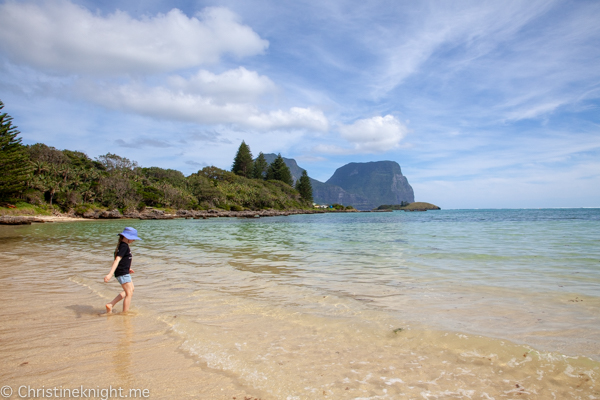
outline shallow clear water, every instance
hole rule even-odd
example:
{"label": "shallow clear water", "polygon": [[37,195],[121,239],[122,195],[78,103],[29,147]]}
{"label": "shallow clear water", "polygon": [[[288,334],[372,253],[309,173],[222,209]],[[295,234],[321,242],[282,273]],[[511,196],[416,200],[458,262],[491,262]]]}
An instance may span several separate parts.
{"label": "shallow clear water", "polygon": [[[139,312],[169,326],[170,333],[182,339],[181,349],[211,367],[238,375],[242,381],[276,398],[310,398],[317,392],[360,395],[366,398],[392,398],[399,393],[455,393],[458,398],[462,390],[476,390],[492,396],[490,377],[515,373],[515,380],[551,375],[551,371],[597,371],[598,363],[575,365],[568,356],[583,356],[600,361],[600,209],[546,209],[542,210],[450,210],[418,212],[320,214],[254,219],[224,219],[152,221],[101,221],[36,225],[0,229],[0,245],[5,255],[42,251],[58,262],[47,266],[53,277],[87,288],[98,295],[99,303],[113,297],[119,286],[100,283],[108,268],[117,233],[125,226],[134,226],[144,240],[133,245],[136,292],[133,303]],[[499,368],[472,369],[474,379],[459,378],[454,356],[468,360],[484,358]],[[572,383],[565,383],[555,390],[541,378],[537,392],[545,390],[550,399]],[[415,372],[418,362],[428,364],[425,376]],[[317,365],[322,374],[302,375]],[[529,351],[538,355],[533,361],[527,357]],[[430,381],[446,377],[434,385]],[[401,358],[402,366],[394,365]]]}

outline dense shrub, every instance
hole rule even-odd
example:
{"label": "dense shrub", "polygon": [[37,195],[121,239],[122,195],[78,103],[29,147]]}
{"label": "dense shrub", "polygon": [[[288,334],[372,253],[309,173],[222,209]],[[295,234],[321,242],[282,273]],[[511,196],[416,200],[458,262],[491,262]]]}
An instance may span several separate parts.
{"label": "dense shrub", "polygon": [[26,189],[17,196],[29,204],[57,206],[64,210],[74,209],[78,214],[82,214],[93,204],[106,209],[143,210],[147,207],[162,207],[178,209],[204,209],[217,208],[240,211],[246,209],[250,210],[303,208],[308,207],[306,201],[301,198],[299,192],[283,181],[248,178],[213,166],[206,167],[186,177],[179,171],[155,167],[145,168],[126,158],[109,153],[93,160],[80,151],[59,150],[41,143],[24,147],[29,160],[30,172],[25,183]]}

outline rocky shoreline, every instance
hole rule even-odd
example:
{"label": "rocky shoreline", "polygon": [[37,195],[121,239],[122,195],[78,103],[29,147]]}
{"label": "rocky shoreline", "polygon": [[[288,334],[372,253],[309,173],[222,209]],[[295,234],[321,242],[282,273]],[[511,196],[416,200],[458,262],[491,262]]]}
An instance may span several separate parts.
{"label": "rocky shoreline", "polygon": [[29,225],[34,222],[37,223],[42,223],[47,222],[46,219],[37,217],[25,216],[2,216],[0,219],[0,225]]}
{"label": "rocky shoreline", "polygon": [[69,213],[63,214],[57,212],[52,216],[0,216],[0,225],[29,225],[33,223],[55,222],[62,221],[75,221],[105,219],[129,219],[152,220],[189,219],[203,219],[224,217],[227,218],[254,218],[295,215],[302,214],[344,213],[349,212],[387,212],[392,210],[378,210],[368,211],[346,210],[325,210],[321,209],[309,210],[296,209],[294,210],[265,210],[253,211],[249,210],[241,211],[230,211],[213,209],[209,210],[179,210],[174,213],[168,213],[162,210],[152,209],[147,209],[143,211],[133,211],[122,214],[119,210],[89,210],[81,214],[77,214],[72,209]]}
{"label": "rocky shoreline", "polygon": [[164,211],[155,209],[147,209],[141,212],[137,211],[126,212],[122,214],[117,210],[108,211],[94,210],[87,210],[81,217],[88,219],[118,219],[123,218],[130,219],[153,220],[175,219],[179,218],[192,219],[204,219],[221,217],[248,218],[254,218],[278,216],[286,216],[298,214],[312,214],[323,213],[326,211],[320,210],[265,210],[253,211],[249,210],[241,211],[230,211],[213,209],[207,210],[179,210],[174,213],[168,213]]}

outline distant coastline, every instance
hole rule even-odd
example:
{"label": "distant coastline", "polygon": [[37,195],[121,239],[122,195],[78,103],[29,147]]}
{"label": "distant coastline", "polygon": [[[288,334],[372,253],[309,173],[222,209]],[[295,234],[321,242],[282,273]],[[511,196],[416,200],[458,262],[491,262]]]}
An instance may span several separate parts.
{"label": "distant coastline", "polygon": [[[82,214],[76,212],[72,210],[66,213],[61,213],[54,210],[50,213],[44,212],[38,209],[29,208],[23,209],[6,209],[0,206],[0,225],[28,225],[34,223],[57,222],[64,222],[117,219],[160,220],[185,219],[234,218],[256,218],[310,214],[343,213],[370,213],[391,212],[395,210],[387,208],[380,208],[372,210],[340,209],[331,208],[323,209],[261,210],[255,211],[250,210],[238,211],[229,211],[217,209],[203,210],[166,210],[149,207],[142,211],[127,211],[122,213],[117,209],[111,210],[91,209]],[[430,204],[432,210],[441,208],[428,203],[415,203],[414,207],[404,207],[403,210],[410,211],[421,211],[422,204]]]}

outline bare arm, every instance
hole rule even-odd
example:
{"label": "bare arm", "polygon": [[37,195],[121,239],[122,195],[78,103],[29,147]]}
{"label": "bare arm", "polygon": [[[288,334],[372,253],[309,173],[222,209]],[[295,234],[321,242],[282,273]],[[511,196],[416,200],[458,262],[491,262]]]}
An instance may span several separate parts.
{"label": "bare arm", "polygon": [[118,265],[122,258],[123,257],[117,256],[112,264],[110,272],[104,278],[104,282],[109,282],[115,271]]}

